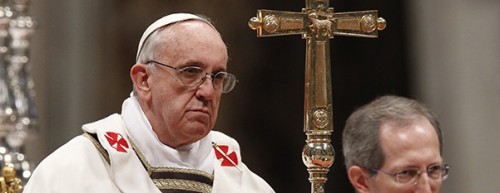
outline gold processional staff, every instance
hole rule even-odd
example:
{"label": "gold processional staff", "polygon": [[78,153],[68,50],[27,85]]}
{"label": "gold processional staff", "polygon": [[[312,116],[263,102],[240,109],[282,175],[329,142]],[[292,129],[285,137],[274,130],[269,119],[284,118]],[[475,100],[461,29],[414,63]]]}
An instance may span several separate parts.
{"label": "gold processional staff", "polygon": [[250,19],[249,24],[250,28],[257,31],[257,37],[280,36],[284,35],[301,34],[303,39],[306,39],[304,118],[304,131],[307,137],[302,154],[302,159],[307,168],[312,193],[324,193],[324,185],[327,180],[327,173],[335,158],[335,154],[330,137],[333,131],[333,112],[331,82],[330,51],[329,40],[336,35],[374,38],[378,37],[378,31],[386,28],[386,22],[383,18],[379,18],[376,10],[353,12],[334,13],[334,9],[329,7],[329,0],[306,0],[306,7],[300,12],[295,12],[268,10],[257,10],[257,16]]}

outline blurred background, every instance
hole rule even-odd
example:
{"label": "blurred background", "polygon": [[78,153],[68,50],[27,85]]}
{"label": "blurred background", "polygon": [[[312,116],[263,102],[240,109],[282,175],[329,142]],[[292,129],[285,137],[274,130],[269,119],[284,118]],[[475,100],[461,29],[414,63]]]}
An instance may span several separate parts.
{"label": "blurred background", "polygon": [[[132,90],[128,69],[134,64],[137,44],[142,33],[151,22],[167,14],[175,12],[201,13],[212,18],[228,46],[230,55],[229,70],[238,77],[239,83],[234,91],[223,96],[216,129],[238,139],[242,150],[243,161],[256,173],[268,181],[277,192],[310,192],[307,170],[301,159],[302,147],[306,144],[303,129],[303,108],[305,41],[299,36],[260,38],[247,25],[248,20],[255,15],[257,9],[300,11],[304,6],[304,0],[285,1],[271,0],[207,0],[203,1],[187,0],[85,0],[33,0],[29,11],[39,25],[32,39],[30,64],[37,94],[35,100],[39,118],[39,129],[29,136],[25,149],[27,158],[35,164],[70,139],[82,133],[81,125],[120,111],[122,102]],[[438,116],[441,121],[445,137],[444,158],[452,167],[450,178],[444,183],[442,192],[459,193],[481,192],[486,193],[497,193],[500,189],[497,176],[500,171],[500,152],[494,149],[500,148],[500,38],[500,0],[407,0],[337,0],[329,2],[336,12],[367,10],[378,10],[380,16],[387,20],[389,26],[375,39],[336,37],[331,41],[331,51],[335,130],[331,138],[337,155],[329,173],[325,192],[354,192],[347,180],[341,150],[341,135],[345,120],[354,109],[382,95],[393,94],[417,99],[428,105]]]}

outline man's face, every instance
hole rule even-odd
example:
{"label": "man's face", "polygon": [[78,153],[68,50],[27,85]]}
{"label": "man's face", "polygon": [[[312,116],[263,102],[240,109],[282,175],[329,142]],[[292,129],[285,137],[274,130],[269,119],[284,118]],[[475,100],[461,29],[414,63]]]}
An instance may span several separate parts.
{"label": "man's face", "polygon": [[385,161],[383,165],[379,170],[392,174],[407,169],[417,169],[421,171],[416,180],[406,184],[401,184],[395,181],[393,176],[387,175],[379,172],[373,177],[368,180],[368,185],[372,193],[438,193],[442,183],[441,179],[436,180],[429,177],[426,171],[429,166],[438,164],[442,164],[442,158],[440,153],[438,137],[432,125],[426,119],[422,118],[414,123],[406,126],[402,126],[389,122],[382,125],[380,129],[380,140],[381,146],[385,154]]}
{"label": "man's face", "polygon": [[[216,121],[221,93],[214,90],[211,78],[207,78],[199,87],[189,87],[184,85],[179,78],[176,70],[156,64],[156,72],[150,74],[148,82],[151,87],[151,100],[149,104],[151,111],[149,116],[153,128],[161,142],[174,148],[180,146],[195,142],[207,135],[209,131],[213,128]],[[170,26],[172,31],[176,35],[168,37],[168,44],[158,58],[153,59],[157,61],[178,68],[182,68],[188,66],[196,66],[205,69],[206,72],[213,73],[221,71],[226,71],[226,67],[228,58],[226,47],[218,33],[211,27],[207,24],[200,21],[189,21]]]}

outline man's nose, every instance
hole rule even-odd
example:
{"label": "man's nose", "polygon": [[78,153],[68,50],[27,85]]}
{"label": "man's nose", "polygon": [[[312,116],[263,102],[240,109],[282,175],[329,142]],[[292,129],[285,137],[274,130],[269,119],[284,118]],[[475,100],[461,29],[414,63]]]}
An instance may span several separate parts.
{"label": "man's nose", "polygon": [[416,189],[415,193],[432,193],[432,185],[431,180],[433,179],[429,178],[429,177],[426,172],[422,172],[419,177],[416,183]]}
{"label": "man's nose", "polygon": [[202,97],[207,100],[211,100],[215,94],[216,93],[213,83],[212,78],[208,73],[205,78],[203,80],[202,84],[199,85],[197,89],[196,93],[198,97]]}

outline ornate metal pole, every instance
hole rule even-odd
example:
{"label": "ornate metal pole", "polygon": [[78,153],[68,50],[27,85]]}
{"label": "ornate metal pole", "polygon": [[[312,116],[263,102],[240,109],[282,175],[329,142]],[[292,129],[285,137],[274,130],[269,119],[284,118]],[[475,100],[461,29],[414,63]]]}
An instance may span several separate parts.
{"label": "ornate metal pole", "polygon": [[364,37],[369,37],[373,38],[378,36],[378,30],[383,30],[386,25],[385,20],[377,17],[377,11],[370,11],[335,13],[333,8],[329,8],[328,0],[306,0],[306,7],[300,12],[294,12],[263,10],[257,10],[257,16],[250,19],[249,24],[250,28],[257,31],[257,36],[261,37],[296,34],[301,34],[303,39],[306,39],[306,45],[304,115],[304,131],[307,137],[302,154],[302,159],[307,168],[312,193],[325,193],[324,185],[327,180],[327,174],[335,158],[335,154],[330,137],[333,132],[333,109],[331,81],[330,52],[329,41],[336,35]]}

